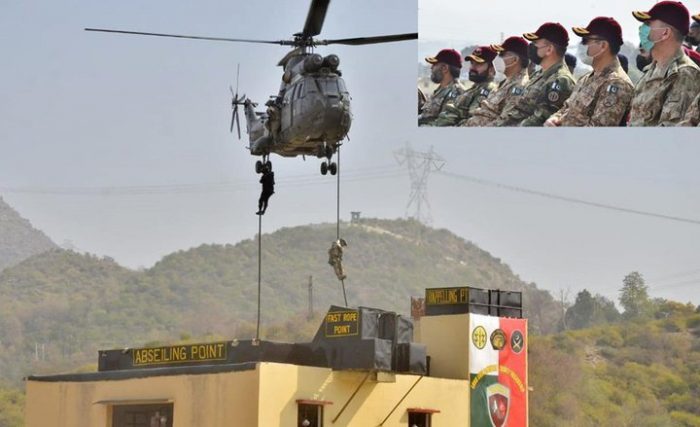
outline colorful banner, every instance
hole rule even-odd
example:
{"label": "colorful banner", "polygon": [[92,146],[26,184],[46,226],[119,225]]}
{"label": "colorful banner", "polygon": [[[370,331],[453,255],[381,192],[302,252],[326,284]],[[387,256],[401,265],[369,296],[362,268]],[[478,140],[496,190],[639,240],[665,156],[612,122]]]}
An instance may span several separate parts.
{"label": "colorful banner", "polygon": [[527,400],[527,319],[505,318],[475,314],[470,314],[470,337],[469,356],[471,409],[471,427],[526,427],[528,423]]}

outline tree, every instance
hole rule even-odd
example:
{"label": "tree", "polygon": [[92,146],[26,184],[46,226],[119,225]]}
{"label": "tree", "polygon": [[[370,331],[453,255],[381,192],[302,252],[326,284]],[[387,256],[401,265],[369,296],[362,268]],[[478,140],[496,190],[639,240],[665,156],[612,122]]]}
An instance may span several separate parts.
{"label": "tree", "polygon": [[585,289],[578,293],[574,304],[566,310],[566,322],[567,326],[573,329],[580,329],[588,327],[593,323],[594,315],[596,310],[595,301],[594,299],[588,290]]}
{"label": "tree", "polygon": [[648,289],[641,274],[637,272],[632,272],[623,278],[623,285],[619,301],[624,310],[623,317],[626,319],[642,319],[651,317],[652,305],[648,295]]}

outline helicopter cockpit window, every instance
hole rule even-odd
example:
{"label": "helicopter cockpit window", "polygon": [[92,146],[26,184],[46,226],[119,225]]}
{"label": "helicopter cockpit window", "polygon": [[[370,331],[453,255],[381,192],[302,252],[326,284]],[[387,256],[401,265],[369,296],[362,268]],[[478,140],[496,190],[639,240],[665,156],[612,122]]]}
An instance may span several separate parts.
{"label": "helicopter cockpit window", "polygon": [[341,79],[336,79],[336,80],[338,87],[340,93],[347,93],[347,89],[343,80]]}
{"label": "helicopter cockpit window", "polygon": [[333,95],[337,96],[340,94],[339,89],[338,83],[338,79],[332,78],[334,79],[318,79],[319,86],[322,88],[324,95],[329,96],[333,96]]}

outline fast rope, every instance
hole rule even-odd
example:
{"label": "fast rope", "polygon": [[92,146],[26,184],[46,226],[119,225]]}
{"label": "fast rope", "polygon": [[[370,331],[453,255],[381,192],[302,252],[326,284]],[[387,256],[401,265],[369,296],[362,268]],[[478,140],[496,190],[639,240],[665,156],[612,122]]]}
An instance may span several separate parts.
{"label": "fast rope", "polygon": [[[337,147],[337,180],[336,209],[337,213],[336,218],[336,241],[340,241],[340,175],[341,171],[340,158],[340,144]],[[346,292],[344,283],[344,279],[341,279],[341,283],[343,294],[344,299],[345,307],[348,307]]]}
{"label": "fast rope", "polygon": [[258,281],[257,304],[257,316],[256,337],[256,341],[260,341],[260,334],[261,312],[261,249],[261,241],[262,215],[258,215],[259,222],[258,233]]}

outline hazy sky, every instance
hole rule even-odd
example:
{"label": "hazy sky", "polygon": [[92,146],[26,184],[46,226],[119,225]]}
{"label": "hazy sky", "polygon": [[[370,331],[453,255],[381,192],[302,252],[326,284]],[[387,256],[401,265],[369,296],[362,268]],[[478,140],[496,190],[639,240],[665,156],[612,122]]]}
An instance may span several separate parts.
{"label": "hazy sky", "polygon": [[[278,47],[86,33],[82,27],[100,27],[227,37],[281,39],[301,30],[309,5],[304,1],[203,1],[187,5],[163,1],[84,1],[4,1],[0,15],[0,46],[6,55],[0,74],[0,195],[59,244],[68,239],[80,250],[110,256],[130,267],[149,266],[168,253],[206,243],[232,243],[254,236],[257,229],[258,176],[253,173],[254,159],[228,131],[230,116],[229,84],[234,84],[236,64],[241,63],[240,91],[262,103],[279,88],[280,69],[274,65],[288,50]],[[416,129],[416,41],[375,46],[318,48],[321,54],[336,53],[352,96],[354,120],[349,141],[342,149],[342,217],[348,219],[350,210],[362,211],[363,216],[394,218],[404,216],[410,185],[407,174],[398,167],[392,153],[408,141],[419,151],[432,147],[447,160],[445,171],[600,203],[700,220],[700,149],[696,130]],[[616,212],[473,183],[435,174],[428,184],[434,225],[450,229],[505,261],[524,279],[551,290],[587,288],[615,298],[625,273],[640,270],[654,287],[651,294],[700,303],[700,225]],[[265,230],[335,220],[335,180],[318,174],[319,159],[274,159],[278,188],[264,222]],[[321,37],[338,38],[417,31],[416,3],[408,1],[335,1],[331,4]],[[541,20],[542,10],[562,10],[564,23],[586,23],[598,10],[593,2],[576,22],[573,9],[545,0],[533,11],[515,13],[503,3],[492,4],[507,17],[503,30],[528,31]],[[498,30],[492,17],[476,19],[459,10],[478,40]],[[624,2],[609,2],[605,6],[630,12]],[[456,9],[449,19],[459,20]]]}

